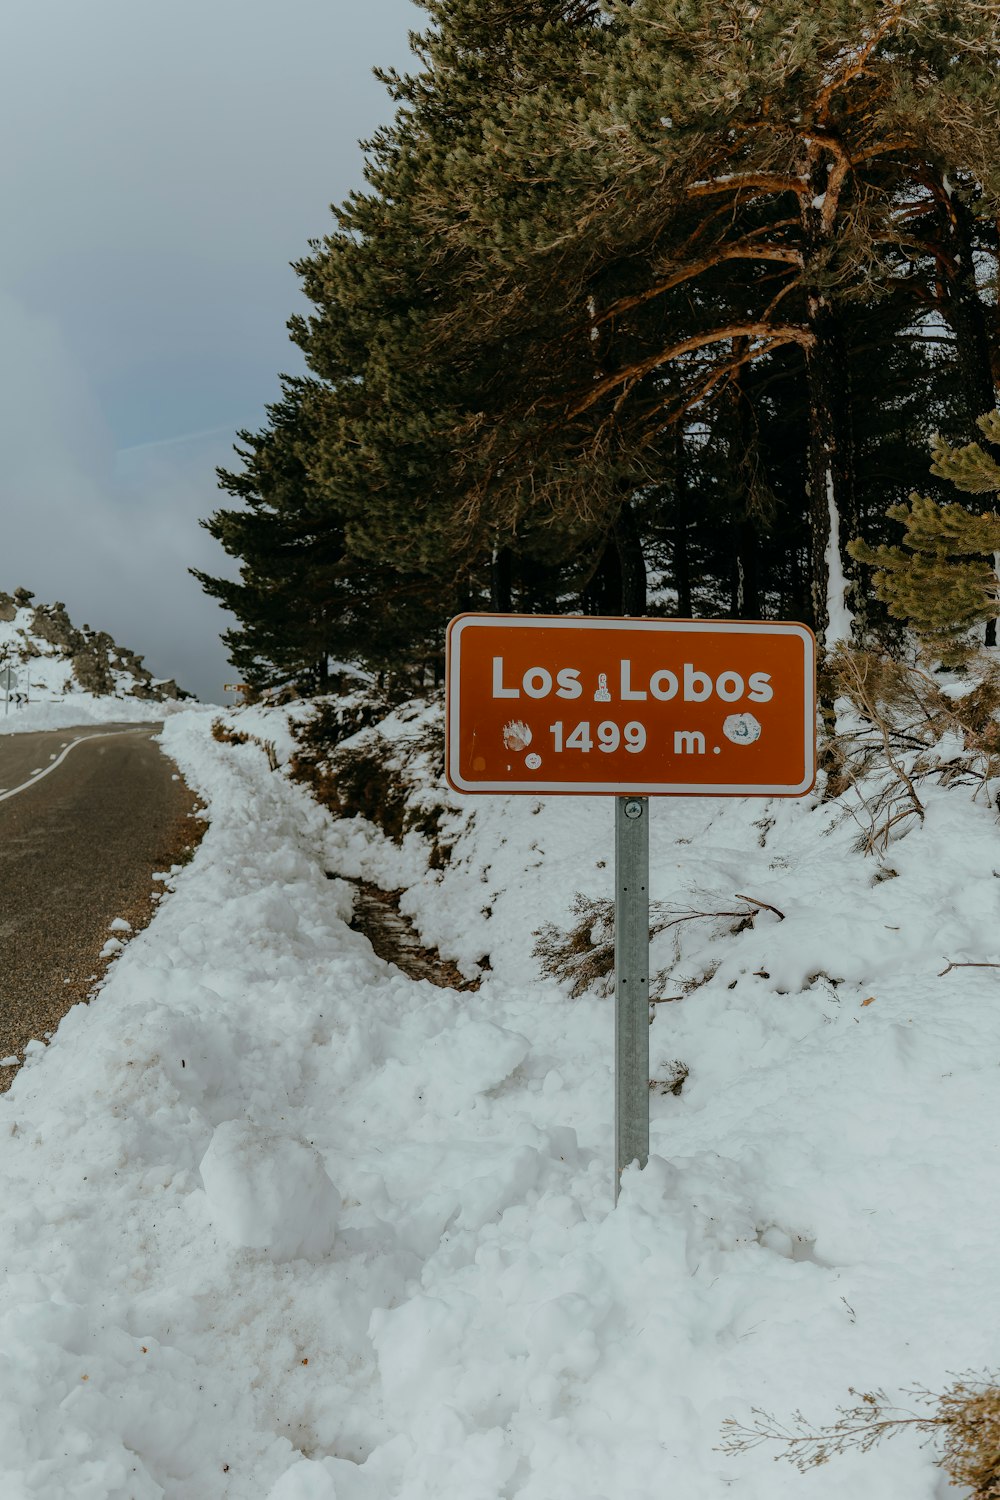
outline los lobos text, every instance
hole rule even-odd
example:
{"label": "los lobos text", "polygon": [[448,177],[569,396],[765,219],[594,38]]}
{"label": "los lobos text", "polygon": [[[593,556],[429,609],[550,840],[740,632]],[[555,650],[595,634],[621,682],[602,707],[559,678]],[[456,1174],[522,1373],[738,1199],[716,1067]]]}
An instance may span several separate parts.
{"label": "los lobos text", "polygon": [[[620,659],[617,672],[602,673],[593,683],[593,689],[615,679],[618,701],[631,702],[654,700],[666,702],[676,698],[686,702],[706,702],[714,696],[728,705],[743,700],[754,703],[766,703],[774,697],[769,672],[751,672],[746,677],[731,669],[712,675],[689,662],[680,664],[676,670],[662,668],[634,679],[631,660]],[[567,700],[582,698],[585,689],[580,668],[565,667],[552,672],[544,667],[530,667],[523,671],[519,679],[507,669],[502,655],[492,658],[492,695],[494,699],[545,699],[551,695]]]}

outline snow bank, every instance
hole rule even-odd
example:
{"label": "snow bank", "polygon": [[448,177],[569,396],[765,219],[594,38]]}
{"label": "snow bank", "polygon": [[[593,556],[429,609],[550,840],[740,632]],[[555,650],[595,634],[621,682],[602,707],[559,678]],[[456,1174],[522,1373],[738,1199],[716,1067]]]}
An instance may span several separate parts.
{"label": "snow bank", "polygon": [[[575,1000],[539,974],[530,936],[543,920],[567,922],[574,892],[611,893],[612,807],[604,800],[487,798],[451,803],[441,826],[451,862],[430,872],[426,841],[411,833],[398,849],[362,820],[333,823],[252,744],[218,745],[203,713],[169,720],[163,742],[210,809],[211,826],[191,866],[174,871],[153,927],[128,940],[99,999],[70,1013],[48,1049],[35,1051],[0,1105],[0,1256],[9,1276],[0,1296],[0,1450],[5,1496],[100,1500],[631,1500],[872,1496],[874,1500],[928,1500],[948,1492],[929,1452],[906,1437],[801,1476],[760,1450],[733,1459],[717,1451],[722,1419],[758,1408],[828,1421],[851,1387],[942,1388],[954,1371],[996,1364],[997,1286],[1000,1023],[996,971],[964,968],[938,978],[946,958],[1000,962],[996,917],[1000,855],[995,816],[956,789],[929,797],[926,824],[892,849],[891,876],[851,851],[855,831],[831,806],[674,800],[654,806],[653,899],[709,912],[741,891],[776,906],[740,933],[713,919],[683,922],[656,941],[666,990],[650,1035],[655,1077],[679,1059],[691,1070],[681,1095],[652,1093],[654,1157],[611,1211],[611,1006],[594,993]],[[408,888],[402,902],[428,939],[471,970],[487,952],[493,965],[476,994],[436,989],[385,966],[349,924],[352,889],[326,871]]]}
{"label": "snow bank", "polygon": [[72,691],[61,697],[43,701],[33,701],[4,713],[4,695],[0,692],[0,734],[28,733],[96,724],[158,722],[175,713],[197,711],[198,706],[170,701],[148,701],[110,696],[99,696],[79,691]]}

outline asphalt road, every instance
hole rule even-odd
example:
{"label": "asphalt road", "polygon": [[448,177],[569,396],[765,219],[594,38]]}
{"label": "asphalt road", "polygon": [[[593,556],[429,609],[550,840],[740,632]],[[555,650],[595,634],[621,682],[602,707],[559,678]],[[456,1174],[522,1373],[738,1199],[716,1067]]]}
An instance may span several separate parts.
{"label": "asphalt road", "polygon": [[[99,957],[113,919],[121,916],[137,930],[147,924],[154,910],[152,873],[170,868],[196,840],[201,826],[190,818],[195,800],[152,738],[161,724],[88,726],[82,729],[0,736],[0,1057],[22,1054],[28,1039],[44,1040],[72,1004],[89,996],[107,963]],[[15,1069],[0,1067],[0,1092],[9,1085]]]}

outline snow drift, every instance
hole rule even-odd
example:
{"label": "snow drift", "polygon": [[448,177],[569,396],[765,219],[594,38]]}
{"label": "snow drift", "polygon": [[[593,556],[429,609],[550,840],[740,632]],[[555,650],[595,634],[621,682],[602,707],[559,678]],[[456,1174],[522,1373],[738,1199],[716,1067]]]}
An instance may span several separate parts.
{"label": "snow drift", "polygon": [[[800,1476],[763,1449],[731,1458],[718,1450],[722,1420],[759,1408],[828,1421],[851,1388],[940,1389],[953,1372],[996,1362],[1000,1023],[995,969],[945,969],[947,959],[996,963],[999,844],[995,813],[955,787],[928,796],[926,818],[880,868],[854,851],[855,830],[838,804],[669,800],[653,808],[653,899],[710,913],[743,891],[773,906],[740,931],[711,920],[686,922],[659,937],[653,962],[669,977],[651,1032],[654,1079],[680,1060],[689,1071],[680,1093],[651,1091],[653,1157],[611,1210],[612,1015],[594,989],[576,998],[539,972],[531,935],[543,922],[570,923],[574,893],[610,895],[612,807],[601,799],[457,798],[431,785],[449,858],[431,871],[428,839],[414,830],[396,845],[363,819],[331,820],[253,744],[218,744],[204,714],[170,719],[163,742],[210,809],[211,826],[191,866],[173,871],[154,925],[126,943],[98,1000],[73,1010],[1,1100],[0,1467],[9,1500],[615,1500],[829,1497],[924,1500],[950,1493],[929,1449],[905,1437]],[[490,955],[478,993],[441,990],[392,970],[349,925],[355,875],[398,889],[425,939],[472,972]],[[284,748],[278,714],[246,713],[239,723]],[[431,711],[388,722],[387,740],[426,734]]]}

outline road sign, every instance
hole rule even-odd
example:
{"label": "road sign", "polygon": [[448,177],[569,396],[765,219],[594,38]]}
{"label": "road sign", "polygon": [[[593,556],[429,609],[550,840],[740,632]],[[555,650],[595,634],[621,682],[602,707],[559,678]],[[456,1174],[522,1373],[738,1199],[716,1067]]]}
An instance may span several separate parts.
{"label": "road sign", "polygon": [[733,796],[801,796],[811,789],[815,776],[815,642],[811,630],[797,623],[467,614],[452,620],[448,634],[446,767],[449,783],[460,792]]}
{"label": "road sign", "polygon": [[9,710],[10,703],[12,696],[18,707],[23,700],[23,695],[15,691],[19,685],[19,676],[17,670],[8,663],[0,665],[0,690],[4,695],[4,701],[5,715]]}
{"label": "road sign", "polygon": [[466,614],[452,621],[448,632],[446,769],[451,786],[465,793],[604,794],[615,795],[615,1201],[622,1171],[633,1161],[644,1167],[649,1151],[648,860],[648,795],[799,796],[811,789],[815,775],[815,640],[806,626],[784,622],[734,622]]}

